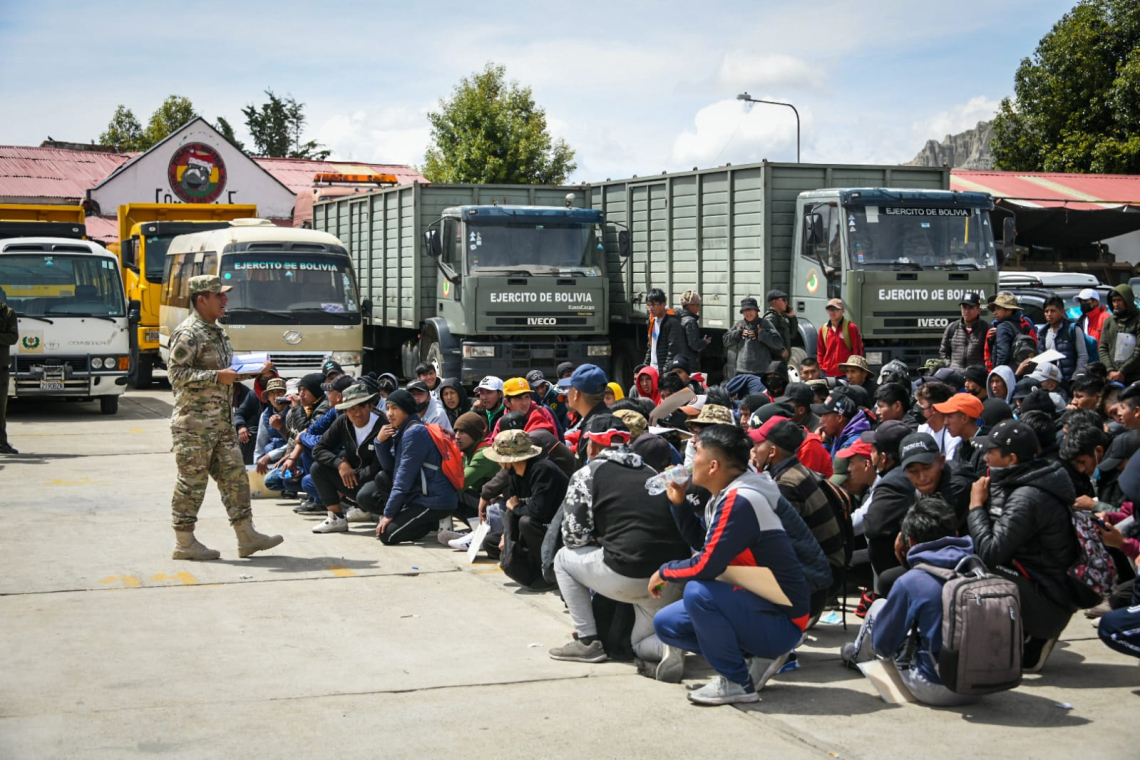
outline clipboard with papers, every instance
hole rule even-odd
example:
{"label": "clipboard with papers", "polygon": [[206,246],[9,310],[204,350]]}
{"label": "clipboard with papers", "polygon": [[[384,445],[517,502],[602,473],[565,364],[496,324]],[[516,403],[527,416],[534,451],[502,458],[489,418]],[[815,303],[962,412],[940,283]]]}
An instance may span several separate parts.
{"label": "clipboard with papers", "polygon": [[261,373],[269,362],[269,356],[267,352],[261,352],[238,355],[235,355],[228,369],[234,370],[240,375],[244,375],[255,376]]}

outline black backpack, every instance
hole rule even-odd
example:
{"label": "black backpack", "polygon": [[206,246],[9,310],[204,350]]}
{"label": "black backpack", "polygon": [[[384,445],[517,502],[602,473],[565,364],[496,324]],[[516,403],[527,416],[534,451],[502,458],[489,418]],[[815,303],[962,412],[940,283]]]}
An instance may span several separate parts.
{"label": "black backpack", "polygon": [[851,515],[853,508],[849,495],[840,488],[816,473],[817,483],[827,498],[828,503],[839,526],[842,538],[844,553],[844,565],[849,567],[854,550],[855,538]]}

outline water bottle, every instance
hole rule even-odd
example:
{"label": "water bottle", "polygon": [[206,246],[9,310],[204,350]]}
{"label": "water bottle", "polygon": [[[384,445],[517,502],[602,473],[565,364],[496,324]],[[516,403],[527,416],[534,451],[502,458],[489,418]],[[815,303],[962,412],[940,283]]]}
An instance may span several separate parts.
{"label": "water bottle", "polygon": [[691,477],[692,469],[691,465],[680,464],[670,467],[661,473],[647,480],[645,486],[647,491],[652,495],[659,495],[665,493],[669,482],[682,487],[688,483]]}

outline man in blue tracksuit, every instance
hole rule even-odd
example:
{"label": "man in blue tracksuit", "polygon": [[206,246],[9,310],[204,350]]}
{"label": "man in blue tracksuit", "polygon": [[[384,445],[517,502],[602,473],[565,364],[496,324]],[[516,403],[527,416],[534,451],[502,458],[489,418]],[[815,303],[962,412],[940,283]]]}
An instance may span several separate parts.
{"label": "man in blue tracksuit", "polygon": [[[859,663],[872,661],[877,656],[893,659],[905,653],[913,632],[917,630],[919,643],[908,663],[897,661],[900,676],[910,692],[921,703],[936,706],[950,706],[968,703],[974,699],[951,692],[939,678],[936,668],[942,645],[943,581],[920,569],[910,569],[894,583],[887,597],[876,600],[869,609],[855,642],[844,645],[842,655],[845,664],[854,667]],[[961,560],[973,553],[973,542],[970,536],[957,538],[958,518],[953,507],[938,497],[920,499],[908,512],[902,523],[901,533],[909,546],[904,563],[912,568],[919,562],[953,570]]]}
{"label": "man in blue tracksuit", "polygon": [[[764,665],[794,648],[808,624],[810,591],[803,568],[775,510],[780,491],[771,478],[748,471],[751,441],[738,426],[722,424],[705,427],[695,439],[692,482],[715,495],[706,509],[707,534],[702,549],[690,559],[664,563],[649,581],[650,594],[659,598],[666,583],[685,582],[683,599],[660,610],[654,618],[655,631],[663,644],[702,655],[720,675],[704,687],[687,695],[696,704],[716,705],[759,701],[754,683],[759,674],[751,673],[747,656]],[[685,486],[669,485],[669,501],[678,506],[685,500]],[[718,579],[731,565],[741,576],[728,583]]]}
{"label": "man in blue tracksuit", "polygon": [[416,413],[417,405],[413,396],[407,390],[397,390],[389,395],[385,411],[389,423],[377,435],[377,453],[383,472],[377,476],[378,492],[382,494],[388,484],[382,480],[390,479],[390,492],[379,502],[385,504],[382,517],[377,525],[377,538],[386,545],[418,540],[437,528],[441,519],[452,514],[458,503],[458,494],[442,469],[442,456],[427,428]]}

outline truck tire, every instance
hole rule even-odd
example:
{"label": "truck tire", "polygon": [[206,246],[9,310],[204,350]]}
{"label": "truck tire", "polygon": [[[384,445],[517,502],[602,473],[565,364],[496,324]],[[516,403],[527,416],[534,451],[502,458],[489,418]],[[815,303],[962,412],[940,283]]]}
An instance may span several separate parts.
{"label": "truck tire", "polygon": [[117,413],[119,404],[119,395],[99,396],[100,408],[100,413],[104,415],[114,415]]}
{"label": "truck tire", "polygon": [[807,357],[807,353],[805,349],[795,345],[789,352],[789,356],[787,361],[790,375],[793,371],[796,377],[795,381],[799,381],[798,370],[803,360]]}
{"label": "truck tire", "polygon": [[435,335],[430,333],[425,333],[424,337],[421,341],[420,345],[421,351],[421,360],[426,363],[435,367],[437,376],[444,377],[444,362],[441,345]]}
{"label": "truck tire", "polygon": [[153,382],[154,359],[151,354],[140,354],[137,360],[137,367],[132,387],[138,390],[144,390],[150,387]]}

